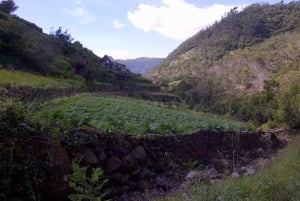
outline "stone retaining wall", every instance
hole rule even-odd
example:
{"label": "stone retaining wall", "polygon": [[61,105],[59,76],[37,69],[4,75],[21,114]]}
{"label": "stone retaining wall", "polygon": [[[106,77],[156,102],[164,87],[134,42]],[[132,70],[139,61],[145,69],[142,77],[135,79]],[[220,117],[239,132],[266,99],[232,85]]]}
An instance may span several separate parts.
{"label": "stone retaining wall", "polygon": [[83,157],[82,165],[86,165],[92,167],[101,167],[105,170],[105,175],[110,181],[107,187],[113,195],[118,196],[129,191],[142,191],[146,189],[155,189],[155,191],[167,191],[175,187],[184,180],[188,171],[196,164],[205,167],[209,166],[214,168],[216,178],[223,174],[231,174],[236,169],[246,165],[255,159],[260,158],[266,158],[277,149],[284,145],[278,138],[276,133],[250,132],[238,132],[220,131],[200,130],[189,134],[169,135],[147,135],[143,137],[135,137],[128,135],[107,135],[84,129],[82,130],[78,129],[72,131],[70,135],[65,139],[63,144],[66,148],[71,158]]}
{"label": "stone retaining wall", "polygon": [[65,138],[61,140],[48,133],[43,133],[29,129],[24,125],[16,130],[15,134],[9,133],[0,133],[0,196],[9,201],[16,199],[21,200],[33,192],[45,201],[64,201],[68,200],[67,196],[72,192],[68,187],[68,177],[71,173],[71,160],[82,158],[81,165],[92,167],[101,167],[104,171],[104,175],[109,181],[105,186],[106,190],[110,192],[109,196],[115,200],[137,200],[130,198],[134,193],[147,191],[159,195],[177,187],[186,179],[192,179],[198,172],[189,172],[197,167],[207,179],[220,179],[224,175],[237,174],[243,171],[249,174],[253,174],[255,167],[246,168],[253,160],[266,158],[284,144],[278,137],[278,132],[265,133],[261,132],[236,132],[200,130],[189,134],[167,135],[148,135],[140,137],[122,134],[104,134],[92,129],[73,129]]}

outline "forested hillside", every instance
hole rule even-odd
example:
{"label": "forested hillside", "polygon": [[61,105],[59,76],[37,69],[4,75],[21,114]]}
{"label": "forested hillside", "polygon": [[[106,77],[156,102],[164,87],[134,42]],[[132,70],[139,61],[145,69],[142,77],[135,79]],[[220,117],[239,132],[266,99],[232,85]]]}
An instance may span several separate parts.
{"label": "forested hillside", "polygon": [[[259,124],[268,122],[268,127],[283,121],[284,116],[293,116],[293,127],[299,127],[300,122],[299,118],[300,110],[299,101],[300,80],[299,76],[300,62],[300,3],[296,1],[286,4],[282,2],[273,5],[265,4],[253,4],[240,11],[234,8],[219,21],[184,42],[176,49],[156,68],[152,70],[145,76],[166,86],[166,89],[178,94],[193,108],[225,114],[233,114],[242,119],[255,121]],[[284,100],[290,100],[291,104],[284,103],[283,94],[290,90],[294,91]]]}

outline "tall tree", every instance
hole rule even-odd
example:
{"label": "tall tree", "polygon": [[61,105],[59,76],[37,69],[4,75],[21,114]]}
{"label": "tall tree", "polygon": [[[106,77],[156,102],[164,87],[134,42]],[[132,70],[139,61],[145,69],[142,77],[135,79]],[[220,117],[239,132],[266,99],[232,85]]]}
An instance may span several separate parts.
{"label": "tall tree", "polygon": [[18,5],[17,7],[15,3],[13,0],[2,0],[0,4],[0,11],[10,14],[18,9]]}

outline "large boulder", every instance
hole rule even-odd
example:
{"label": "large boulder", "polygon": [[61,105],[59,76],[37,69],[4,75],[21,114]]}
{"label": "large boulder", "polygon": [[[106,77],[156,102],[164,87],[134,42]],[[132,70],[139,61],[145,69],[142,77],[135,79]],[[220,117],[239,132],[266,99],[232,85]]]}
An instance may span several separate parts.
{"label": "large boulder", "polygon": [[145,160],[146,156],[146,152],[144,148],[141,146],[137,146],[132,150],[131,154],[133,157],[134,158],[137,160],[141,161]]}
{"label": "large boulder", "polygon": [[109,174],[114,172],[121,167],[122,163],[122,162],[118,157],[114,156],[113,156],[108,159],[107,160],[105,163],[105,171]]}
{"label": "large boulder", "polygon": [[89,148],[87,148],[86,150],[85,148],[84,155],[84,159],[83,159],[85,164],[90,165],[94,165],[99,163],[97,162],[99,162],[97,157],[93,151]]}

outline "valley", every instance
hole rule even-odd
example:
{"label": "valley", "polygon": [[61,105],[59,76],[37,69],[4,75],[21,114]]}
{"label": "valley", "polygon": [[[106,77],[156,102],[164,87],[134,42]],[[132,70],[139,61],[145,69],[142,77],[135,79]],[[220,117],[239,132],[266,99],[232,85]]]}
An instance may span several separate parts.
{"label": "valley", "polygon": [[[233,200],[270,201],[285,200],[298,201],[300,196],[300,161],[299,148],[300,110],[300,2],[269,4],[252,4],[240,11],[234,8],[219,21],[186,40],[165,59],[141,58],[134,60],[115,60],[106,54],[102,59],[73,38],[69,32],[61,27],[49,34],[44,33],[38,26],[11,13],[18,7],[6,10],[5,4],[14,2],[10,0],[0,2],[0,201],[100,201],[104,200],[125,201],[178,201],[184,200],[229,201]],[[134,71],[121,62],[133,62]]]}

